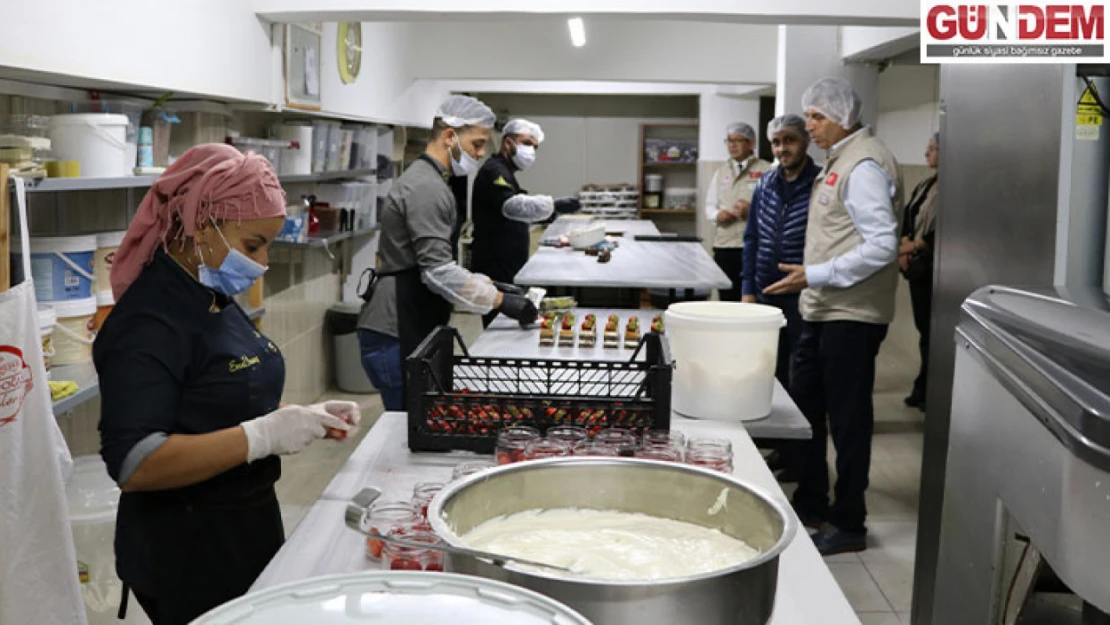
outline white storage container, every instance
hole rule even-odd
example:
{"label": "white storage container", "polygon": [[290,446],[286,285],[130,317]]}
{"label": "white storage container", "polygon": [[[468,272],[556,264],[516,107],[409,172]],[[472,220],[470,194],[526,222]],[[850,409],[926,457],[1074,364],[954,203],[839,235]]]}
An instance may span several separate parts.
{"label": "white storage container", "polygon": [[696,208],[697,198],[697,190],[693,188],[675,188],[666,188],[663,193],[664,202],[663,208],[673,210],[689,210]]}
{"label": "white storage container", "polygon": [[672,408],[679,413],[692,418],[726,420],[754,420],[770,415],[780,330],[787,322],[779,308],[756,304],[717,302],[685,302],[671,305],[665,313],[665,324],[675,366],[672,390]]}
{"label": "white storage container", "polygon": [[54,330],[53,339],[55,353],[53,365],[69,365],[86,363],[92,361],[92,346],[95,339],[95,316],[97,312],[97,299],[94,297],[83,300],[63,301],[50,302],[55,309],[57,320]]}
{"label": "white storage container", "polygon": [[[313,157],[313,147],[314,127],[308,123],[287,123],[277,127],[277,137],[290,143],[290,147],[282,156],[281,168],[278,173],[282,175],[307,175],[312,173]],[[295,143],[295,148],[291,145]]]}
{"label": "white storage container", "polygon": [[55,159],[62,161],[78,161],[80,165],[80,176],[88,178],[132,176],[136,164],[137,144],[126,141],[131,120],[124,114],[88,113],[83,114],[58,115],[51,118],[49,132]]}

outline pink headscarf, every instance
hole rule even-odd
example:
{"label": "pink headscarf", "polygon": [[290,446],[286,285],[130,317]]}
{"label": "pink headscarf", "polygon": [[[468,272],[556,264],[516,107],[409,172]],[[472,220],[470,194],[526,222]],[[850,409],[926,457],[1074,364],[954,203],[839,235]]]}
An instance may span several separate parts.
{"label": "pink headscarf", "polygon": [[157,248],[176,242],[183,244],[185,237],[191,236],[211,219],[240,221],[284,216],[286,196],[269,162],[261,156],[241,153],[234,147],[223,144],[204,144],[188,150],[158,178],[143,200],[114,258],[111,274],[111,283],[114,296],[117,302],[153,257]]}

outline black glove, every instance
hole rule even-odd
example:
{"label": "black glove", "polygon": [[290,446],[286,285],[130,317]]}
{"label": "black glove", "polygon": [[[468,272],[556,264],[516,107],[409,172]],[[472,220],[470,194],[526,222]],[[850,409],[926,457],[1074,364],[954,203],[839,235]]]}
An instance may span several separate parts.
{"label": "black glove", "polygon": [[559,198],[554,201],[554,207],[555,213],[561,215],[575,213],[581,210],[581,205],[579,201],[576,197],[565,197],[563,198]]}
{"label": "black glove", "polygon": [[522,296],[526,294],[526,290],[519,286],[513,284],[500,282],[496,281],[492,281],[492,283],[501,293],[508,294],[520,295]]}
{"label": "black glove", "polygon": [[534,323],[538,316],[538,312],[534,304],[524,296],[511,293],[504,293],[499,310],[506,315],[518,321],[522,326],[526,327]]}

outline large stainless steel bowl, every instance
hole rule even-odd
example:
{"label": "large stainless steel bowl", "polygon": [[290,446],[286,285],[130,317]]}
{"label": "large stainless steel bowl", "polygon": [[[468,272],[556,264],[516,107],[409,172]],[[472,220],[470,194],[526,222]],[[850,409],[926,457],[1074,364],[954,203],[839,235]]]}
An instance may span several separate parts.
{"label": "large stainless steel bowl", "polygon": [[753,487],[724,474],[687,465],[626,458],[567,458],[506,465],[446,486],[429,507],[429,519],[436,532],[452,545],[465,546],[460,536],[489,519],[527,510],[562,508],[581,508],[641,513],[712,527],[741,540],[762,552],[758,558],[734,567],[701,575],[657,581],[633,582],[607,582],[570,579],[532,570],[495,566],[483,560],[463,556],[449,557],[449,570],[504,581],[540,592],[574,608],[597,625],[766,625],[773,611],[777,584],[779,556],[794,536],[797,522],[781,503]]}

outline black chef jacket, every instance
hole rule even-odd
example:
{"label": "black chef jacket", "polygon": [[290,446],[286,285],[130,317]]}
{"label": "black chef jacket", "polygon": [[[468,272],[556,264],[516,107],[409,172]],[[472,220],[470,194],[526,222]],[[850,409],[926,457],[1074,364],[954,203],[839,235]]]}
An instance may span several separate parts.
{"label": "black chef jacket", "polygon": [[[100,380],[102,411],[100,426],[103,456],[112,479],[122,480],[170,434],[201,434],[228,428],[278,409],[286,375],[282,356],[275,344],[259,333],[240,307],[228,298],[201,285],[163,251],[159,251],[110,313],[94,345],[94,361]],[[158,600],[171,622],[185,623],[214,607],[245,593],[283,543],[284,533],[274,485],[281,473],[280,459],[272,457],[239,466],[203,482],[171,490],[123,493],[119,502],[115,546],[119,577],[139,593]],[[214,302],[223,308],[211,311]]]}
{"label": "black chef jacket", "polygon": [[529,224],[506,218],[503,213],[503,204],[513,196],[524,193],[514,175],[514,168],[504,156],[499,154],[489,158],[476,176],[472,194],[472,219],[474,224],[473,259],[473,271],[487,275],[493,280],[509,283],[527,262],[529,251]]}

